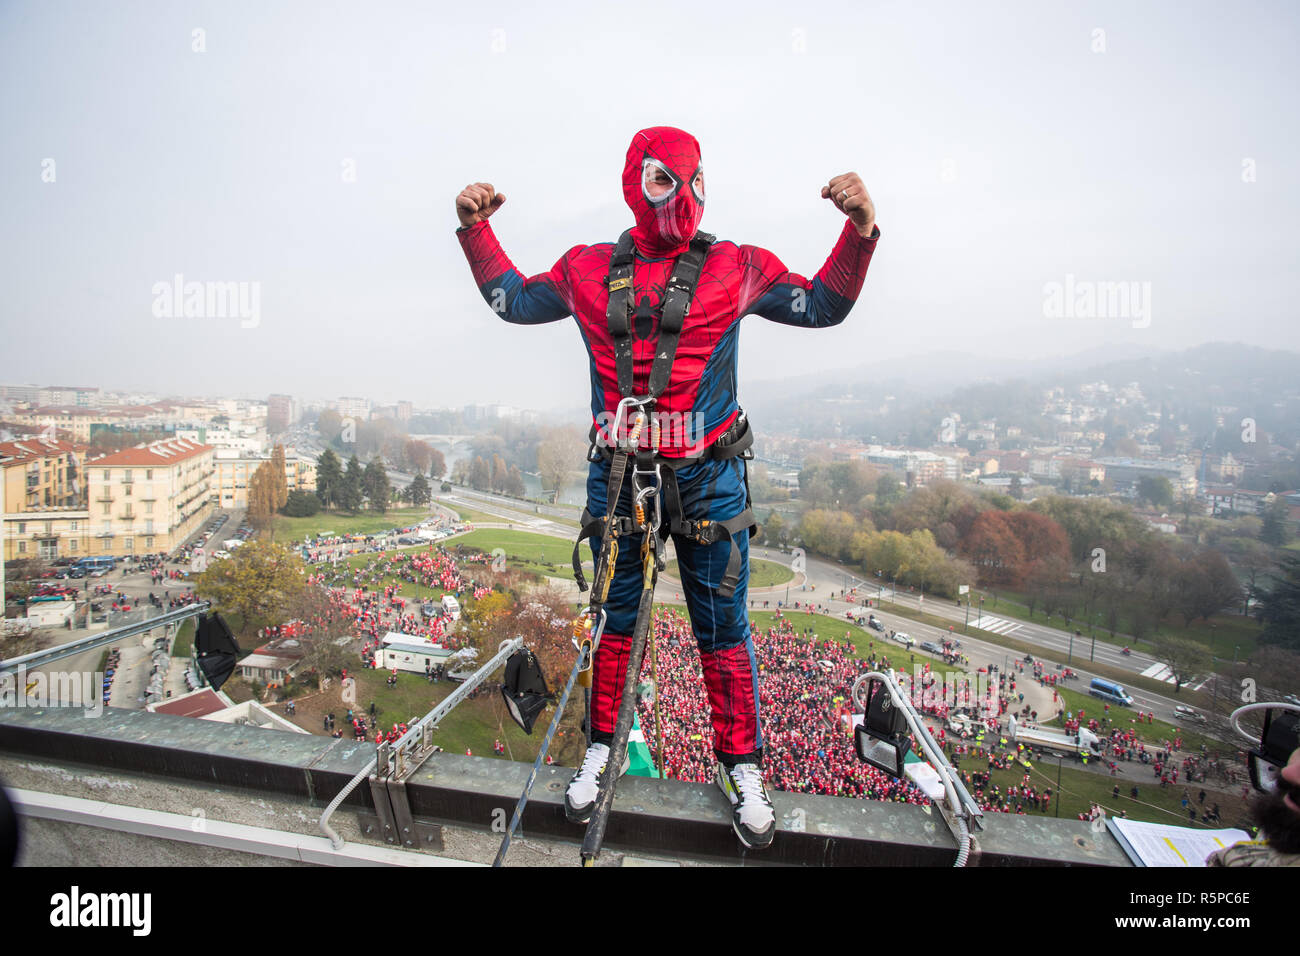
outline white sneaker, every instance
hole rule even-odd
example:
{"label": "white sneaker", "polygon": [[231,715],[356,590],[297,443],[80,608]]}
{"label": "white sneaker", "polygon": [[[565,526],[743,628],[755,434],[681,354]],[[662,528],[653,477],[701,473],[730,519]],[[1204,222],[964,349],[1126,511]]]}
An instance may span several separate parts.
{"label": "white sneaker", "polygon": [[[583,824],[588,822],[599,795],[599,784],[601,775],[604,771],[610,754],[610,746],[594,742],[587,750],[581,766],[568,785],[565,795],[565,810],[567,819],[572,823]],[[624,775],[630,767],[630,758],[625,751],[623,765],[618,775]]]}
{"label": "white sneaker", "polygon": [[767,794],[759,766],[752,763],[743,763],[729,769],[721,761],[717,765],[717,782],[733,807],[733,827],[743,845],[748,848],[766,848],[772,841],[775,830],[775,818],[773,806]]}

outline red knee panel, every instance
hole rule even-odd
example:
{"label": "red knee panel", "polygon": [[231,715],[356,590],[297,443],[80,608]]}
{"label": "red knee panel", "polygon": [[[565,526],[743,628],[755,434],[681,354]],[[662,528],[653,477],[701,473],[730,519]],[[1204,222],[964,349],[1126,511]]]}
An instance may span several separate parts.
{"label": "red knee panel", "polygon": [[591,704],[591,723],[593,732],[614,733],[632,642],[631,636],[606,633],[602,636],[594,658]]}
{"label": "red knee panel", "polygon": [[714,737],[713,745],[715,750],[730,754],[743,755],[757,750],[759,737],[756,699],[754,695],[754,676],[746,643],[731,648],[701,653],[701,662],[709,699]]}

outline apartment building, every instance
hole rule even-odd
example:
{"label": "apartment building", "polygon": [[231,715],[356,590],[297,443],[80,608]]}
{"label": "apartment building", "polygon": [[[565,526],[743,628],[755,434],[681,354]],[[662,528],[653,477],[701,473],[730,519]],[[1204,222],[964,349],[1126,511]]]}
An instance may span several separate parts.
{"label": "apartment building", "polygon": [[87,553],[88,525],[83,476],[84,447],[66,441],[38,437],[0,443],[0,502],[3,506],[3,535],[5,560],[40,558],[47,560],[63,556],[77,557]]}
{"label": "apartment building", "polygon": [[[216,476],[215,486],[218,490],[220,508],[248,508],[248,487],[257,468],[271,459],[271,453],[251,454],[232,449],[215,449],[214,460]],[[288,491],[315,491],[316,462],[305,456],[300,456],[292,447],[285,450],[285,477]]]}
{"label": "apartment building", "polygon": [[126,555],[172,551],[202,526],[216,506],[216,484],[213,448],[181,437],[129,448],[85,464],[89,494],[88,508],[91,525],[91,555]]}

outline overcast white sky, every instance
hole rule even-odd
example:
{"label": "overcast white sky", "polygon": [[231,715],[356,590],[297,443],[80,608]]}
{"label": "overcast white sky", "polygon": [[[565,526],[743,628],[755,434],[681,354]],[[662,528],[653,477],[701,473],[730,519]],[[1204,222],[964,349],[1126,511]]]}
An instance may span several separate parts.
{"label": "overcast white sky", "polygon": [[[531,329],[500,323],[478,295],[454,235],[453,197],[470,180],[492,180],[509,200],[492,222],[508,253],[526,275],[547,270],[570,245],[612,240],[631,223],[618,180],[629,137],[642,126],[678,125],[700,139],[710,187],[703,229],[774,250],[793,270],[812,276],[830,251],[843,219],[817,192],[830,175],[856,169],[875,198],[882,237],[860,302],[839,329],[804,332],[749,317],[741,341],[742,383],[958,348],[986,358],[1055,356],[1114,342],[1174,349],[1222,339],[1299,350],[1295,224],[1300,213],[1298,9],[1291,3],[1003,3],[478,4],[468,13],[421,3],[159,3],[0,2],[0,281],[0,380],[259,396],[278,390],[304,398],[358,395],[437,406],[496,400],[544,408],[586,404],[585,352],[571,321]],[[156,318],[153,285],[180,273],[188,280],[260,283],[259,324],[245,329],[238,318]],[[1151,320],[1045,318],[1044,283],[1081,280],[1150,282]],[[1253,161],[1256,182],[1242,182],[1244,160]]]}

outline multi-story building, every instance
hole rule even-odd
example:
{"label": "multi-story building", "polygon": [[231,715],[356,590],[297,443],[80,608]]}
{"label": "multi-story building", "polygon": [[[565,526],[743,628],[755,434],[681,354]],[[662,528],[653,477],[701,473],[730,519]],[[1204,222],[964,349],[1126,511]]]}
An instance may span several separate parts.
{"label": "multi-story building", "polygon": [[0,502],[3,506],[4,555],[7,560],[85,555],[88,542],[88,521],[82,472],[85,449],[68,442],[39,437],[0,443],[0,471],[3,475]]}
{"label": "multi-story building", "polygon": [[332,404],[341,417],[350,418],[359,421],[365,421],[369,419],[371,407],[371,402],[368,398],[356,397],[341,397]]}
{"label": "multi-story building", "polygon": [[130,448],[86,463],[91,529],[90,554],[125,555],[172,551],[198,530],[214,509],[216,488],[213,447],[179,437]]}
{"label": "multi-story building", "polygon": [[925,451],[885,449],[875,444],[857,456],[872,464],[885,468],[905,477],[909,486],[923,486],[942,479],[957,480],[962,470],[957,458]]}
{"label": "multi-story building", "polygon": [[[248,508],[248,488],[258,467],[271,459],[271,454],[245,454],[232,449],[217,449],[214,454],[219,505],[223,508]],[[285,477],[288,491],[315,491],[315,462],[307,457],[298,455],[292,447],[285,450]]]}
{"label": "multi-story building", "polygon": [[267,407],[267,431],[273,435],[285,431],[293,423],[294,417],[293,400],[290,395],[280,394],[273,394],[269,396]]}

